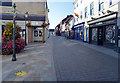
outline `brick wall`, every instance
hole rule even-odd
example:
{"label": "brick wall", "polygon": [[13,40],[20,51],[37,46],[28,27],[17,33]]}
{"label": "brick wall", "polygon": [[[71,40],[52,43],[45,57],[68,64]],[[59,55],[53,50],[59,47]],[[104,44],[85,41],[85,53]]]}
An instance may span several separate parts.
{"label": "brick wall", "polygon": [[33,41],[33,31],[32,27],[29,27],[28,30],[28,43],[32,43]]}

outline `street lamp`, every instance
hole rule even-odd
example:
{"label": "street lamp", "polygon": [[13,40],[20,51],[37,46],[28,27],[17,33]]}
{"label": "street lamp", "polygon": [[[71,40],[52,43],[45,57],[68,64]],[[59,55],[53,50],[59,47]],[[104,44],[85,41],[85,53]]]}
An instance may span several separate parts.
{"label": "street lamp", "polygon": [[13,52],[12,61],[16,61],[16,51],[15,53],[16,49],[15,38],[15,24],[16,12],[16,6],[14,2],[13,9]]}
{"label": "street lamp", "polygon": [[27,11],[25,14],[25,45],[27,45],[26,38],[26,18],[28,18],[28,14],[29,15]]}

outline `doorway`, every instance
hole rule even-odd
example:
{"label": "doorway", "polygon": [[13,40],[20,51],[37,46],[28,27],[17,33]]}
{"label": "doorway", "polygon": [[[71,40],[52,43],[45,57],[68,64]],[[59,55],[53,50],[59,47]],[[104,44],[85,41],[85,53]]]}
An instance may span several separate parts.
{"label": "doorway", "polygon": [[98,45],[103,45],[103,27],[99,27],[98,30],[98,43],[97,41]]}
{"label": "doorway", "polygon": [[34,40],[35,42],[39,42],[43,41],[43,29],[41,28],[35,28],[34,31]]}

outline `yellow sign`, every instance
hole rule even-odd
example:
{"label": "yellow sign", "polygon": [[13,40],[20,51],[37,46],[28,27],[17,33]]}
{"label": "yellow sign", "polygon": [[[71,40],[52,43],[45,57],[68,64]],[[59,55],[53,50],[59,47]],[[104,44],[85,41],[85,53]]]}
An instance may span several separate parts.
{"label": "yellow sign", "polygon": [[25,76],[26,74],[26,72],[25,71],[21,71],[16,73],[14,73],[18,76]]}
{"label": "yellow sign", "polygon": [[13,27],[14,29],[14,25],[13,23]]}

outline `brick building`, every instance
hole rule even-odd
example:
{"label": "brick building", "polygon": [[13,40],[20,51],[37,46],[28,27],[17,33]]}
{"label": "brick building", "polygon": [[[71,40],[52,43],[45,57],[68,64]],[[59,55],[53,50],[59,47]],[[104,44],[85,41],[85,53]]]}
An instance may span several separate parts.
{"label": "brick building", "polygon": [[[22,29],[21,35],[24,40],[25,38],[25,19],[26,19],[26,24],[30,23],[31,25],[32,26],[27,26],[26,29],[26,39],[27,43],[38,42],[45,42],[47,39],[49,35],[49,29],[48,31],[49,25],[45,27],[42,26],[43,23],[48,24],[49,24],[48,21],[49,23],[48,14],[49,10],[47,4],[47,2],[15,2],[16,6],[16,23],[23,28]],[[2,10],[0,11],[1,15],[0,16],[2,17],[0,21],[0,23],[1,27],[0,25],[1,32],[1,34],[4,29],[4,27],[5,23],[10,21],[13,22],[13,10],[12,6],[14,2],[13,2],[10,0],[8,0],[8,3],[7,1],[3,2],[5,1],[2,2],[0,7]],[[27,12],[29,13],[28,18],[26,18],[25,17],[25,13]]]}

